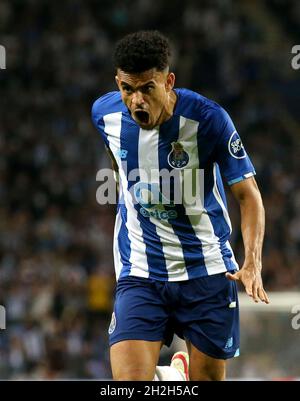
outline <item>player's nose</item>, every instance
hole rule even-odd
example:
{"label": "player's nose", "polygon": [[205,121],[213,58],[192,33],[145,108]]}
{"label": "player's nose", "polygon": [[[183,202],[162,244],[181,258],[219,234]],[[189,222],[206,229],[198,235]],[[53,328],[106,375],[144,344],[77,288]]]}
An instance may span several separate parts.
{"label": "player's nose", "polygon": [[144,99],[142,93],[140,91],[136,91],[135,93],[134,91],[132,98],[132,102],[135,107],[142,106],[144,103]]}

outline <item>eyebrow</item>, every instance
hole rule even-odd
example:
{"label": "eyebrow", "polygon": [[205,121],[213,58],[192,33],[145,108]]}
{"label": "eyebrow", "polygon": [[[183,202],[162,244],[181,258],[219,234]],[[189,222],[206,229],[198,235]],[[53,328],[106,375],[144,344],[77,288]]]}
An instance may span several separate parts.
{"label": "eyebrow", "polygon": [[[151,84],[155,85],[155,82],[152,80],[150,80],[150,81],[136,88],[137,89],[142,88]],[[133,87],[129,84],[126,82],[122,81],[119,83],[123,86],[126,86],[130,88],[131,89],[133,89]]]}

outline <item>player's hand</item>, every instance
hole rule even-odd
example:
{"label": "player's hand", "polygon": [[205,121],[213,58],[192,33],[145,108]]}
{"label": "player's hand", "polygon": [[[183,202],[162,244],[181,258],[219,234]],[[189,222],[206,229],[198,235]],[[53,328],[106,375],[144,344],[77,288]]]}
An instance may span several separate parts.
{"label": "player's hand", "polygon": [[233,274],[226,272],[226,276],[229,280],[238,281],[242,282],[248,295],[253,298],[256,303],[260,300],[268,304],[270,303],[269,299],[263,287],[262,279],[260,270],[256,268],[252,267],[245,266],[240,270]]}

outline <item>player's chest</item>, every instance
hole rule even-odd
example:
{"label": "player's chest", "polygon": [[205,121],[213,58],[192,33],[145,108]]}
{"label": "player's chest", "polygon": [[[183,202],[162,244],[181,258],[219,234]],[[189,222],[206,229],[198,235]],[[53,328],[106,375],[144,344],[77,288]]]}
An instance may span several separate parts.
{"label": "player's chest", "polygon": [[110,136],[109,139],[110,148],[120,169],[143,169],[147,171],[154,169],[159,170],[174,170],[195,169],[202,168],[205,163],[205,154],[202,154],[197,137],[197,127],[190,127],[187,135],[180,135],[182,132],[174,132],[168,135],[164,135],[165,133],[157,129],[149,130],[138,129],[124,130],[120,136]]}

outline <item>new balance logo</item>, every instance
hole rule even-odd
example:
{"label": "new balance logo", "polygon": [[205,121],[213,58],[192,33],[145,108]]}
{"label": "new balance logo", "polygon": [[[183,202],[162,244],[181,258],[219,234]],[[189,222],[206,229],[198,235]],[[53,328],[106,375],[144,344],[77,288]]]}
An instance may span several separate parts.
{"label": "new balance logo", "polygon": [[128,151],[123,149],[119,149],[116,154],[118,154],[116,155],[122,159],[122,160],[125,159],[126,159],[128,152]]}
{"label": "new balance logo", "polygon": [[226,343],[225,348],[225,349],[230,348],[233,346],[233,338],[231,337],[229,338],[228,339]]}

